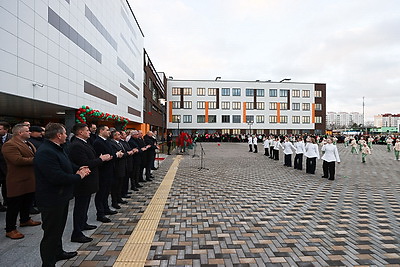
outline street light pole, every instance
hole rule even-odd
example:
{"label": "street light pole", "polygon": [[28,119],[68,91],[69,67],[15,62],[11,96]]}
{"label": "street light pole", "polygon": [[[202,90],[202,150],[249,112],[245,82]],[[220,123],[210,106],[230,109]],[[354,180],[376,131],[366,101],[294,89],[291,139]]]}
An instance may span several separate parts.
{"label": "street light pole", "polygon": [[[364,101],[365,97],[363,95],[363,128],[367,129],[365,127],[365,102]],[[365,133],[366,135],[366,130]]]}

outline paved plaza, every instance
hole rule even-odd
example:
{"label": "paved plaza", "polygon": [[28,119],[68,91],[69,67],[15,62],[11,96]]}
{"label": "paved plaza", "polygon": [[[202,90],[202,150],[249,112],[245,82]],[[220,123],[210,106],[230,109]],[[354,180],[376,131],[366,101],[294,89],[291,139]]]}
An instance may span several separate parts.
{"label": "paved plaza", "polygon": [[[361,163],[361,155],[350,155],[350,148],[344,148],[342,143],[338,145],[342,163],[337,165],[336,180],[332,181],[322,178],[322,161],[318,161],[316,175],[311,175],[283,166],[283,155],[280,161],[275,161],[263,155],[263,148],[259,145],[259,154],[249,153],[247,143],[204,143],[204,169],[199,170],[201,157],[193,156],[193,149],[189,155],[169,155],[154,173],[156,177],[155,181],[148,183],[125,204],[117,215],[111,216],[113,222],[102,224],[95,221],[93,202],[88,223],[99,225],[97,229],[87,233],[95,240],[83,245],[69,242],[72,222],[70,214],[66,229],[64,246],[65,250],[78,250],[79,256],[68,261],[58,262],[59,266],[265,266],[400,266],[400,161],[395,161],[393,152],[388,153],[385,146],[374,146],[372,155],[368,156],[366,165]],[[26,237],[21,240],[6,239],[4,232],[0,237],[0,266],[40,266],[39,245],[42,233],[39,226],[19,229]],[[143,221],[152,219],[145,216],[159,192],[166,192],[166,201],[158,218],[154,219],[158,224],[148,232],[152,238],[143,260],[134,258],[136,252],[125,249],[130,243],[130,237]],[[3,230],[5,223],[5,213],[0,213],[0,225]],[[164,185],[166,178],[170,180],[170,191]],[[40,215],[34,215],[33,219],[40,219]],[[195,154],[200,155],[199,145]]]}

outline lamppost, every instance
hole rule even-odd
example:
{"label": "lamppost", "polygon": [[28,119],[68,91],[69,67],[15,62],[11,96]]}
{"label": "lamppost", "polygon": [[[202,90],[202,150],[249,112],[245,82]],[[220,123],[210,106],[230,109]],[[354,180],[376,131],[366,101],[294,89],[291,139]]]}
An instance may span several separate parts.
{"label": "lamppost", "polygon": [[252,121],[247,121],[247,123],[249,126],[250,135],[252,135],[251,128],[251,124],[252,126],[254,122]]}
{"label": "lamppost", "polygon": [[178,126],[177,124],[178,128],[178,135],[177,133],[178,137],[180,133],[179,123],[180,125],[180,117],[177,118],[177,122]]}

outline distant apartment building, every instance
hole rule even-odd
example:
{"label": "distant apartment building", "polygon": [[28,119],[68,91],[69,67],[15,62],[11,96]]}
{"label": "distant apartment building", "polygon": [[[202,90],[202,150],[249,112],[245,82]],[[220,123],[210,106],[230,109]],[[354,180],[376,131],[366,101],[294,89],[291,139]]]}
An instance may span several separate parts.
{"label": "distant apartment building", "polygon": [[253,133],[262,134],[300,134],[304,133],[319,134],[325,133],[326,101],[326,84],[289,82],[253,81],[198,80],[181,80],[167,79],[167,97],[168,129],[172,130],[175,134],[179,131],[205,133],[219,132],[233,134]]}
{"label": "distant apartment building", "polygon": [[374,126],[379,128],[380,127],[398,127],[400,123],[400,114],[392,114],[386,113],[388,114],[382,114],[374,116]]}
{"label": "distant apartment building", "polygon": [[358,125],[363,124],[363,114],[358,112],[349,112],[351,113],[345,112],[327,112],[326,120],[328,129],[329,128],[330,128],[351,127],[354,123]]}

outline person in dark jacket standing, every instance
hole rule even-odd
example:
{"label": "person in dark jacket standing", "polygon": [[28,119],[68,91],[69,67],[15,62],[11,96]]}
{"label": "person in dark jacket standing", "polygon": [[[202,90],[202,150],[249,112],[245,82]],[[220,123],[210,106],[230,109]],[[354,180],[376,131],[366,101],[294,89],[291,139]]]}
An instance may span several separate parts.
{"label": "person in dark jacket standing", "polygon": [[88,142],[90,134],[89,128],[86,124],[78,123],[73,126],[72,131],[75,137],[69,147],[69,157],[72,163],[78,166],[88,166],[91,171],[90,175],[76,184],[74,191],[75,201],[73,215],[73,231],[71,237],[71,242],[86,243],[92,241],[92,238],[86,237],[81,231],[95,229],[96,225],[89,225],[87,222],[88,218],[87,214],[89,207],[91,196],[99,190],[99,178],[98,167],[103,163],[101,162],[111,160],[112,158],[109,154],[101,155],[98,158],[94,149]]}
{"label": "person in dark jacket standing", "polygon": [[167,155],[171,155],[170,151],[171,149],[173,138],[172,137],[172,133],[170,132],[167,137],[167,149],[168,147]]}
{"label": "person in dark jacket standing", "polygon": [[146,172],[145,170],[146,180],[147,180],[151,181],[153,177],[152,178],[151,170],[153,166],[154,160],[154,155],[157,148],[158,150],[158,146],[157,146],[154,138],[153,137],[153,133],[152,131],[148,131],[146,135],[144,137],[144,142],[147,147],[148,145],[148,148],[145,153],[145,166]]}
{"label": "person in dark jacket standing", "polygon": [[142,179],[142,174],[139,174],[141,170],[143,174],[142,164],[144,151],[146,151],[147,147],[142,147],[138,137],[139,137],[139,132],[136,130],[132,130],[131,133],[131,137],[128,142],[131,148],[136,152],[133,156],[133,168],[131,176],[131,190],[135,191],[139,191],[137,190],[143,186],[138,183],[140,182],[144,182],[140,179]]}
{"label": "person in dark jacket standing", "polygon": [[62,145],[66,142],[67,136],[65,127],[61,124],[57,123],[49,123],[46,127],[46,131],[45,136],[48,140],[43,143],[35,155],[34,166],[36,181],[36,200],[42,216],[42,227],[44,234],[40,246],[40,254],[43,262],[42,266],[54,266],[57,261],[71,258],[76,256],[78,252],[64,252],[62,244],[62,237],[67,219],[69,202],[73,197],[74,185],[91,173],[87,166],[78,167],[73,165],[64,151]]}
{"label": "person in dark jacket standing", "polygon": [[110,215],[117,214],[117,211],[112,211],[109,207],[108,199],[112,182],[114,178],[114,162],[116,158],[120,158],[123,156],[123,152],[113,153],[109,138],[110,136],[110,131],[108,127],[109,126],[101,125],[98,128],[98,136],[96,140],[93,145],[97,156],[109,154],[113,157],[113,160],[103,163],[99,168],[99,190],[96,194],[95,198],[95,202],[97,213],[97,220],[101,222],[107,223],[112,221],[104,215]]}
{"label": "person in dark jacket standing", "polygon": [[7,204],[7,194],[6,183],[7,165],[5,160],[2,154],[2,148],[3,144],[10,140],[12,136],[12,134],[8,133],[10,126],[8,122],[1,121],[0,124],[0,181],[1,191],[3,199],[3,203],[2,205],[0,201],[0,212],[4,212],[8,209],[6,208]]}

